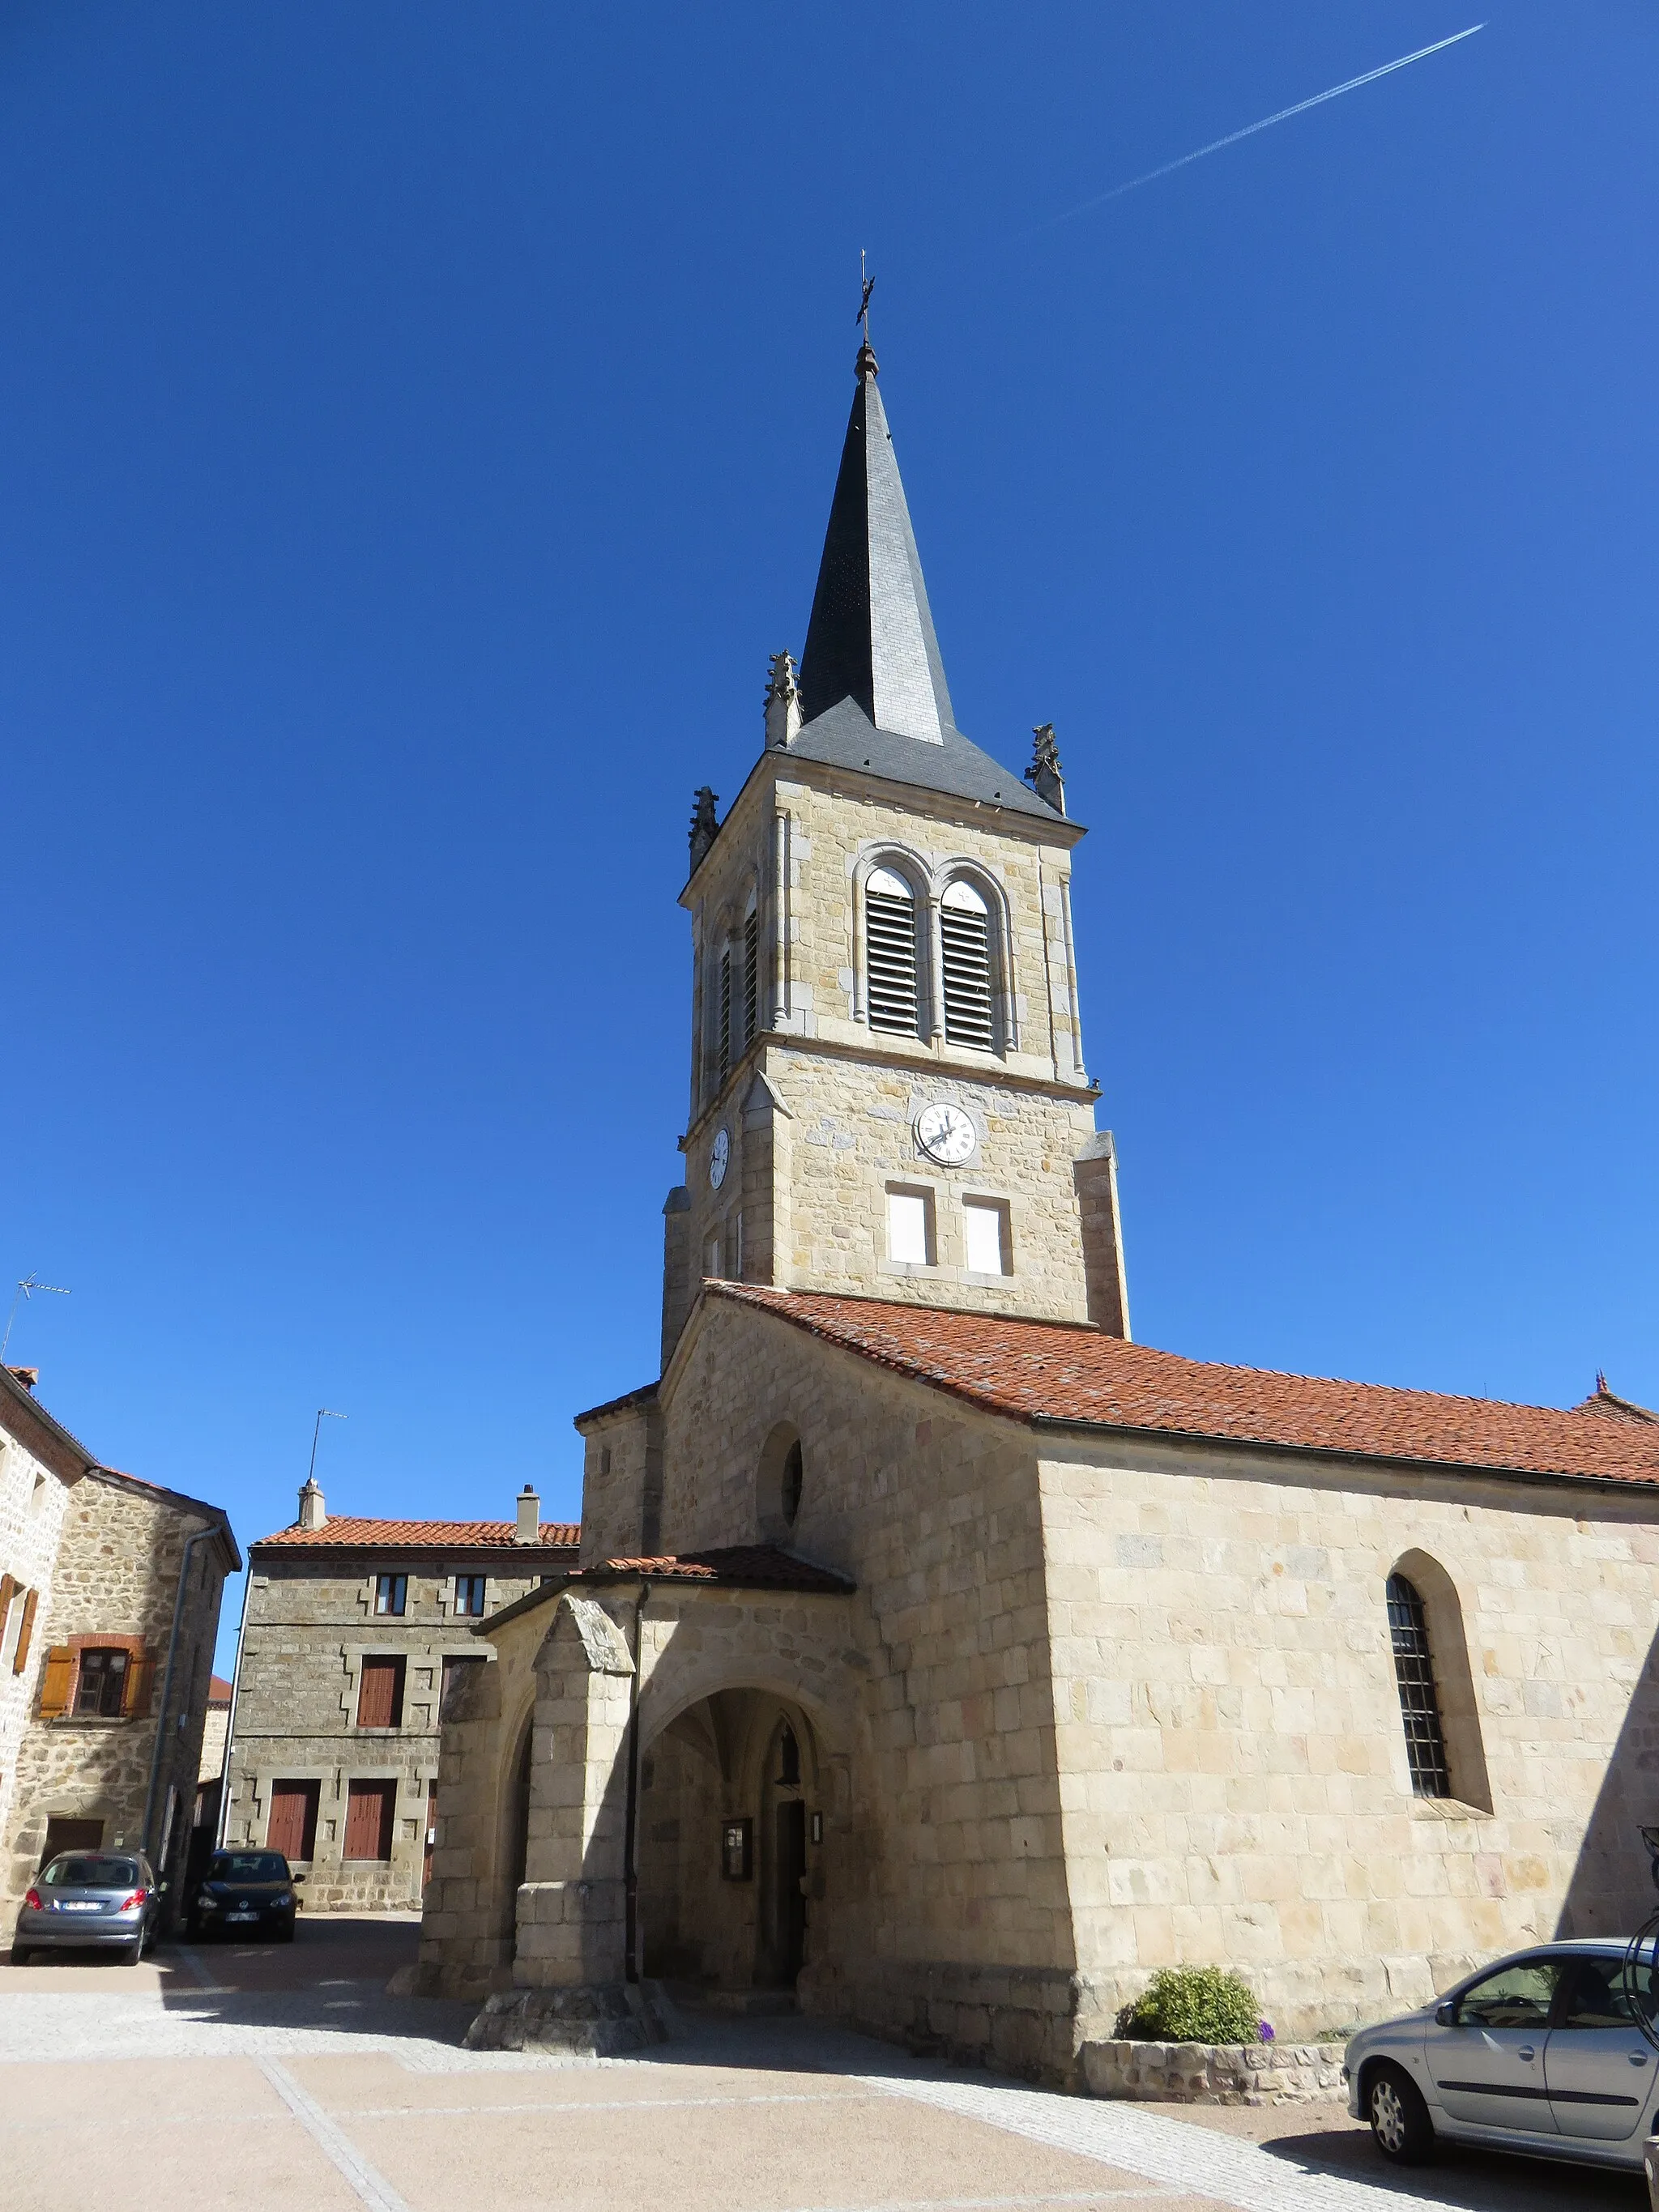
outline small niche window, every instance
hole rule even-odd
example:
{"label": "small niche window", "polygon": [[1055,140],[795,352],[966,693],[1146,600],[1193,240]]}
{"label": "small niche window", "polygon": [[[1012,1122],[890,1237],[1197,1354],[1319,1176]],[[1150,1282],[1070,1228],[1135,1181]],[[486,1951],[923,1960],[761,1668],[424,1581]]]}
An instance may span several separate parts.
{"label": "small niche window", "polygon": [[877,868],[869,874],[865,885],[866,955],[868,1017],[872,1030],[915,1036],[920,1033],[915,893],[907,881],[891,869]]}
{"label": "small niche window", "polygon": [[945,1027],[947,1042],[988,1051],[995,1048],[991,919],[985,898],[971,883],[959,879],[951,883],[944,893],[940,910]]}
{"label": "small niche window", "polygon": [[934,1265],[934,1231],[933,1199],[930,1193],[895,1189],[888,1193],[889,1259],[898,1264]]}
{"label": "small niche window", "polygon": [[80,1654],[74,1711],[77,1717],[115,1718],[122,1717],[131,1656],[124,1650],[83,1647]]}
{"label": "small niche window", "polygon": [[1012,1273],[1008,1207],[1001,1200],[971,1199],[963,1200],[966,1265],[970,1273],[1005,1276]]}
{"label": "small niche window", "polygon": [[780,1479],[780,1504],[786,1522],[793,1525],[799,1513],[803,1487],[804,1465],[801,1444],[798,1437],[789,1447],[784,1457]]}
{"label": "small niche window", "polygon": [[483,1616],[485,1610],[486,1577],[483,1575],[458,1574],[455,1577],[455,1611],[458,1615],[476,1618]]}
{"label": "small niche window", "polygon": [[1453,1794],[1424,1601],[1414,1583],[1397,1573],[1387,1580],[1386,1596],[1396,1680],[1413,1793],[1419,1796],[1448,1798]]}
{"label": "small niche window", "polygon": [[780,1732],[778,1785],[784,1787],[799,1787],[801,1781],[801,1773],[799,1746],[793,1729],[786,1723]]}
{"label": "small niche window", "polygon": [[752,907],[745,918],[744,945],[744,1041],[745,1047],[753,1042],[759,1026],[758,914]]}
{"label": "small niche window", "polygon": [[374,1607],[375,1614],[401,1616],[405,1613],[407,1600],[407,1574],[380,1574],[376,1578]]}

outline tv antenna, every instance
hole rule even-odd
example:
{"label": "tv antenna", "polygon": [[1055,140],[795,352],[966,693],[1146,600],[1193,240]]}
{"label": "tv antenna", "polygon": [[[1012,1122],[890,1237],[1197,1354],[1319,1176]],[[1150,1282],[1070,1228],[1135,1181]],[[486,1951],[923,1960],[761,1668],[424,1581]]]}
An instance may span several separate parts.
{"label": "tv antenna", "polygon": [[57,1295],[70,1295],[70,1291],[65,1287],[46,1284],[35,1274],[32,1273],[18,1281],[12,1303],[3,1337],[0,1339],[0,1362],[3,1360],[20,1302],[30,1299],[36,1290]]}
{"label": "tv antenna", "polygon": [[307,1479],[308,1483],[314,1480],[314,1471],[321,1421],[324,1417],[343,1420],[349,1418],[346,1414],[319,1407],[317,1412],[313,1431],[313,1439]]}

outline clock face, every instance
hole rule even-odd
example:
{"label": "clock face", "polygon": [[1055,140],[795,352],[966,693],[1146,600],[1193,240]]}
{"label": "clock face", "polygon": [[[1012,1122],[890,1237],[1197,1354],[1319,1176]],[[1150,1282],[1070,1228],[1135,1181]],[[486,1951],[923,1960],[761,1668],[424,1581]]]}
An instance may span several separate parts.
{"label": "clock face", "polygon": [[723,1127],[716,1133],[711,1150],[708,1170],[710,1187],[718,1190],[724,1181],[729,1163],[730,1144],[728,1131]]}
{"label": "clock face", "polygon": [[941,1164],[954,1166],[965,1164],[976,1150],[977,1139],[973,1123],[963,1109],[942,1101],[927,1106],[918,1116],[915,1124],[915,1139],[923,1153]]}

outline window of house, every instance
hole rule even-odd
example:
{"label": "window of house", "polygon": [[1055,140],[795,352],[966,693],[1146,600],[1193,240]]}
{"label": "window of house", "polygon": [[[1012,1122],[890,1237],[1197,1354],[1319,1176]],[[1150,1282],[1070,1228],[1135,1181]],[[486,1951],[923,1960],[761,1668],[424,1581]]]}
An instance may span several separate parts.
{"label": "window of house", "polygon": [[118,1717],[122,1713],[131,1656],[125,1650],[83,1648],[80,1654],[74,1711],[77,1717]]}
{"label": "window of house", "polygon": [[894,1262],[933,1265],[934,1243],[933,1201],[931,1193],[893,1190],[888,1193],[889,1256]]}
{"label": "window of house", "polygon": [[744,948],[744,1040],[745,1047],[753,1042],[759,1026],[758,914],[751,908],[745,919]]}
{"label": "window of house", "polygon": [[361,1728],[392,1729],[401,1725],[405,1679],[406,1659],[401,1656],[364,1656],[362,1664],[356,1724]]}
{"label": "window of house", "polygon": [[455,1576],[455,1609],[458,1615],[482,1618],[485,1610],[486,1577],[483,1575],[459,1575]]}
{"label": "window of house", "polygon": [[991,918],[985,898],[969,882],[957,879],[945,891],[940,908],[942,979],[946,1041],[986,1050],[994,1049],[996,1042],[994,1013]]}
{"label": "window of house", "polygon": [[1415,1585],[1398,1573],[1388,1577],[1386,1597],[1396,1679],[1413,1790],[1419,1796],[1443,1798],[1452,1795],[1440,1705],[1423,1601]]}
{"label": "window of house", "polygon": [[389,1862],[392,1854],[396,1801],[396,1782],[388,1780],[349,1781],[343,1857],[347,1860]]}
{"label": "window of house", "polygon": [[994,1200],[963,1199],[963,1215],[966,1267],[970,1272],[988,1274],[1007,1274],[1012,1272],[1007,1205]]}
{"label": "window of house", "polygon": [[905,879],[889,868],[872,870],[865,885],[866,957],[868,1020],[872,1030],[915,1036],[920,1032],[915,894]]}
{"label": "window of house", "polygon": [[381,1574],[376,1579],[374,1610],[377,1614],[402,1616],[406,1609],[408,1577],[406,1574]]}

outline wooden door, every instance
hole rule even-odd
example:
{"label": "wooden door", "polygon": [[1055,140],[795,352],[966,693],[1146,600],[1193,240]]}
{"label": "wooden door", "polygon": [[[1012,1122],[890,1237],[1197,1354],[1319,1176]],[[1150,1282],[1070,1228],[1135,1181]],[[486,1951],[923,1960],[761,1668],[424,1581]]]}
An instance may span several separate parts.
{"label": "wooden door", "polygon": [[391,1859],[397,1784],[393,1780],[351,1781],[349,1790],[343,1857],[347,1860],[387,1862]]}
{"label": "wooden door", "polygon": [[805,1954],[805,1904],[801,1884],[805,1872],[805,1806],[798,1799],[781,1802],[775,1808],[775,1874],[776,1884],[776,1923],[780,1981],[786,1986],[793,1986],[802,1967]]}
{"label": "wooden door", "polygon": [[310,1862],[313,1858],[321,1784],[317,1780],[277,1780],[273,1784],[267,1836],[267,1848],[282,1853],[291,1865]]}
{"label": "wooden door", "polygon": [[402,1656],[365,1656],[362,1664],[357,1724],[361,1728],[392,1728],[401,1724],[406,1660]]}

